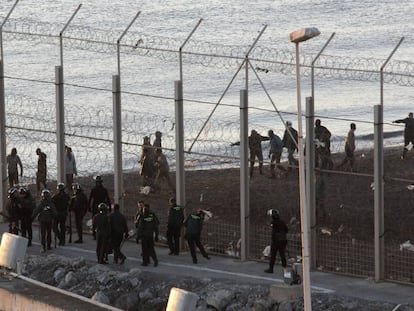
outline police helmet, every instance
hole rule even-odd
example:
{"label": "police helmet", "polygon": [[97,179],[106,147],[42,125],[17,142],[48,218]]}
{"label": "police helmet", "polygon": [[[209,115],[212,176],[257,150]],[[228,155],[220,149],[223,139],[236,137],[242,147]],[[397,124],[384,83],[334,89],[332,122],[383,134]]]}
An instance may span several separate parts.
{"label": "police helmet", "polygon": [[11,197],[15,196],[17,193],[17,188],[13,187],[9,189],[8,192],[8,196]]}
{"label": "police helmet", "polygon": [[267,212],[267,214],[268,216],[272,216],[274,218],[279,218],[280,214],[279,215],[279,210],[275,209],[269,209]]}
{"label": "police helmet", "polygon": [[47,189],[43,189],[41,193],[41,196],[43,199],[50,198],[50,191]]}
{"label": "police helmet", "polygon": [[63,191],[65,188],[65,184],[61,182],[57,184],[57,190],[59,191]]}
{"label": "police helmet", "polygon": [[98,206],[98,211],[102,213],[105,212],[107,212],[109,208],[107,204],[105,203],[100,203]]}
{"label": "police helmet", "polygon": [[23,195],[27,193],[28,191],[28,189],[24,187],[20,187],[19,189],[19,193]]}
{"label": "police helmet", "polygon": [[81,185],[78,183],[74,183],[72,186],[72,188],[75,192],[80,191],[82,190]]}
{"label": "police helmet", "polygon": [[101,176],[99,175],[98,175],[94,178],[95,182],[100,183],[104,182],[103,181]]}

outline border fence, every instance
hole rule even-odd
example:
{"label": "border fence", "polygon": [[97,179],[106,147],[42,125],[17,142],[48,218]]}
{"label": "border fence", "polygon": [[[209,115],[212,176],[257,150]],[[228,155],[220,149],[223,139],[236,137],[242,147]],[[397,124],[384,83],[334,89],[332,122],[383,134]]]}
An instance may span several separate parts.
{"label": "border fence", "polygon": [[[8,18],[1,25],[1,38],[5,107],[5,142],[1,146],[4,170],[6,150],[16,146],[24,163],[23,183],[29,184],[35,181],[37,165],[33,145],[41,145],[48,156],[48,180],[58,180],[58,149],[55,93],[54,66],[60,63],[65,70],[65,143],[74,147],[80,175],[113,174],[115,169],[111,78],[106,74],[117,71],[121,79],[122,108],[121,117],[123,175],[138,171],[143,136],[153,136],[156,131],[163,132],[163,150],[170,162],[171,172],[176,170],[176,146],[173,80],[184,75],[184,99],[186,106],[184,117],[184,166],[186,171],[220,170],[224,174],[240,165],[240,149],[230,145],[240,140],[240,123],[237,85],[247,89],[254,94],[261,93],[257,101],[269,101],[271,108],[254,103],[249,105],[249,128],[265,133],[277,123],[281,124],[275,132],[282,137],[285,121],[296,118],[296,112],[273,99],[266,85],[273,81],[268,76],[284,77],[292,83],[295,72],[295,57],[292,52],[254,45],[247,47],[214,44],[192,40],[191,32],[185,43],[173,38],[152,36],[127,30],[121,34],[69,24],[61,25]],[[314,269],[368,277],[375,277],[374,185],[374,134],[357,136],[357,159],[354,172],[334,169],[328,171],[316,170],[317,184],[323,179],[323,193],[316,193],[318,207],[335,216],[318,216],[315,225],[316,264]],[[385,228],[381,237],[385,243],[383,279],[408,283],[414,283],[414,248],[409,241],[413,236],[414,211],[410,186],[414,181],[410,172],[400,167],[412,164],[412,156],[401,162],[399,152],[393,146],[401,143],[402,127],[386,122],[390,130],[385,137],[384,183]],[[380,82],[395,87],[397,92],[403,87],[407,89],[414,85],[414,63],[392,60],[383,69],[384,60],[334,56],[323,53],[314,64],[314,56],[304,54],[300,61],[302,76],[323,79],[329,85],[346,82],[352,87],[364,82],[371,91]],[[299,218],[298,184],[297,175],[285,180],[281,178],[267,185],[266,194],[250,183],[251,213],[262,214],[250,218],[249,259],[263,259],[263,249],[269,244],[270,228],[264,226],[266,209],[272,208],[272,187],[283,188],[285,207],[279,208],[289,222],[289,257],[295,260],[301,256],[301,240]],[[239,221],[240,204],[238,184],[226,207],[222,202],[210,202],[213,213],[221,216],[212,218],[205,226],[205,240],[211,252],[240,258],[241,225]],[[353,119],[353,115],[332,117],[319,112],[313,116],[343,129],[341,134],[333,133],[331,150],[336,163],[341,160],[345,130],[351,121],[364,130],[374,128],[374,120]],[[207,89],[192,89],[192,83],[204,84],[200,77],[204,74],[216,78]],[[200,189],[194,184],[187,184],[186,194],[195,201]],[[35,62],[41,47],[49,51],[45,63]],[[125,201],[125,210],[131,219],[134,214],[134,202]],[[12,53],[24,47],[28,57],[19,58]],[[205,191],[212,193],[220,191],[220,180]],[[97,70],[84,71],[93,62]],[[133,71],[136,66],[145,67],[138,74]],[[325,94],[316,90],[317,99]],[[286,162],[287,154],[283,153],[282,162]],[[135,191],[139,193],[139,185],[134,185]],[[167,220],[161,215],[161,224]],[[381,69],[385,78],[381,82]],[[269,152],[264,145],[264,155]],[[152,74],[146,71],[154,67]],[[218,113],[224,117],[214,118]]]}

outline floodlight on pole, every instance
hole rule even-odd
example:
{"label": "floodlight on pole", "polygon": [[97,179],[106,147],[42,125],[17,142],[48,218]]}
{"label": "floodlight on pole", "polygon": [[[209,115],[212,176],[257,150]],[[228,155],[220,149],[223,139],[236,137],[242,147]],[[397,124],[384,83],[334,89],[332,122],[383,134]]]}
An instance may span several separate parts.
{"label": "floodlight on pole", "polygon": [[299,181],[300,205],[302,244],[303,289],[304,299],[304,310],[308,311],[312,310],[311,303],[310,272],[310,262],[309,258],[310,248],[309,242],[310,232],[310,221],[309,212],[306,203],[305,165],[304,158],[303,141],[302,118],[301,98],[300,75],[299,48],[299,43],[306,41],[319,35],[320,33],[317,28],[303,28],[291,32],[289,36],[291,42],[295,43],[296,51],[296,68],[297,90],[297,106],[298,128],[298,145],[299,167]]}

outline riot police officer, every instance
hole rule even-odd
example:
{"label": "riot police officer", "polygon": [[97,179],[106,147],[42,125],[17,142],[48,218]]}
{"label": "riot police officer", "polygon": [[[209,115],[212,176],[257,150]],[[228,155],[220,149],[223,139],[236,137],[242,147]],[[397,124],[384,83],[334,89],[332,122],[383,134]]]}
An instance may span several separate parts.
{"label": "riot police officer", "polygon": [[268,215],[272,217],[272,222],[271,224],[272,230],[271,251],[269,264],[269,268],[264,271],[267,273],[273,273],[273,269],[275,261],[276,253],[279,252],[281,259],[283,268],[287,268],[287,263],[285,254],[285,250],[287,245],[287,236],[288,228],[285,222],[280,219],[280,215],[278,209],[272,209],[268,211]]}
{"label": "riot police officer", "polygon": [[75,222],[78,238],[74,243],[83,243],[83,219],[87,211],[88,205],[88,200],[80,184],[76,183],[72,186],[74,193],[71,199],[70,204],[70,212],[73,212],[75,216]]}
{"label": "riot police officer", "polygon": [[70,197],[65,191],[65,187],[64,183],[58,183],[57,188],[57,192],[52,198],[52,200],[55,205],[57,212],[57,217],[55,223],[55,227],[54,229],[58,237],[60,246],[64,246],[65,244],[66,225],[66,221],[68,214],[68,210],[70,201]]}
{"label": "riot police officer", "polygon": [[36,203],[34,198],[31,194],[29,188],[21,187],[19,191],[20,193],[20,199],[22,212],[21,219],[21,228],[22,236],[28,238],[28,246],[30,247],[32,244],[33,231],[32,230],[32,213],[36,207]]}
{"label": "riot police officer", "polygon": [[119,204],[114,204],[113,211],[109,216],[111,228],[111,242],[113,247],[114,257],[114,262],[118,264],[118,259],[122,265],[126,259],[126,256],[122,253],[120,248],[121,246],[122,240],[128,238],[129,234],[128,235],[128,230],[127,221],[124,215],[120,212],[120,208]]}
{"label": "riot police officer", "polygon": [[19,222],[21,218],[21,214],[22,214],[20,201],[18,196],[18,192],[17,188],[13,187],[9,189],[8,194],[6,205],[6,210],[8,214],[9,226],[9,233],[18,234],[19,232],[20,224]]}
{"label": "riot police officer", "polygon": [[99,213],[93,217],[93,232],[95,232],[97,241],[96,252],[99,265],[100,264],[106,264],[108,263],[105,259],[108,245],[111,234],[111,227],[109,218],[107,214],[110,207],[105,203],[100,203],[98,207]]}
{"label": "riot police officer", "polygon": [[41,193],[41,201],[33,212],[32,217],[33,220],[38,215],[38,220],[40,224],[41,236],[42,252],[46,252],[46,245],[48,250],[52,249],[51,248],[51,234],[52,230],[53,222],[57,215],[56,209],[52,201],[50,191],[44,188]]}

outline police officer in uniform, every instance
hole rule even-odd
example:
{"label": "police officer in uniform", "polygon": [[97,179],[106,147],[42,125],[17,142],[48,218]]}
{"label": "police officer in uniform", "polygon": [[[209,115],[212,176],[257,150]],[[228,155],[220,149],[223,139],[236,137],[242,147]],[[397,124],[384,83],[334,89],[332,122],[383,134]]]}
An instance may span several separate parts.
{"label": "police officer in uniform", "polygon": [[68,214],[68,210],[70,202],[70,197],[65,191],[65,187],[64,183],[58,183],[57,188],[57,192],[52,198],[52,200],[55,205],[57,212],[57,217],[55,223],[55,231],[58,237],[60,246],[64,246],[65,244],[66,225],[66,221]]}
{"label": "police officer in uniform", "polygon": [[198,262],[196,252],[196,245],[201,253],[203,257],[209,260],[210,258],[204,248],[201,242],[201,234],[205,213],[199,208],[196,213],[193,213],[188,216],[184,223],[184,225],[186,228],[185,236],[184,236],[187,240],[193,262],[195,265]]}
{"label": "police officer in uniform", "polygon": [[75,222],[78,238],[74,243],[83,243],[83,219],[87,211],[88,205],[88,200],[81,187],[77,182],[73,186],[73,191],[74,193],[71,199],[70,206],[70,212],[74,212],[75,218]]}
{"label": "police officer in uniform", "polygon": [[158,261],[157,256],[155,252],[154,245],[154,235],[155,237],[155,241],[158,243],[159,221],[156,215],[150,209],[149,205],[145,203],[142,216],[139,221],[138,225],[137,234],[137,238],[141,239],[142,245],[142,255],[143,259],[142,266],[148,266],[150,257],[154,260],[154,267],[158,266]]}
{"label": "police officer in uniform", "polygon": [[31,194],[28,188],[22,187],[19,189],[20,195],[20,199],[22,211],[21,220],[21,228],[22,236],[28,238],[28,246],[30,247],[32,244],[33,231],[32,230],[32,216],[33,212],[36,207],[36,203],[34,198]]}
{"label": "police officer in uniform", "polygon": [[51,243],[52,237],[51,237],[53,222],[57,215],[56,209],[52,201],[50,191],[46,189],[43,189],[41,195],[41,201],[33,212],[32,217],[33,220],[38,215],[38,220],[40,224],[41,236],[42,252],[46,252],[46,245],[48,250],[52,249],[51,248]]}
{"label": "police officer in uniform", "polygon": [[20,220],[22,215],[22,211],[20,201],[18,196],[18,192],[17,188],[13,187],[9,189],[6,204],[6,210],[8,215],[9,225],[9,233],[18,234],[19,232],[20,224]]}
{"label": "police officer in uniform", "polygon": [[96,249],[97,259],[99,264],[106,264],[108,263],[105,259],[109,240],[111,236],[111,226],[109,218],[107,214],[110,207],[105,203],[100,203],[98,207],[98,213],[93,218],[93,231],[96,235],[97,244]]}
{"label": "police officer in uniform", "polygon": [[166,234],[168,245],[170,250],[169,255],[179,255],[181,230],[183,224],[184,218],[184,208],[176,204],[176,198],[169,198],[169,208],[168,215],[167,230]]}
{"label": "police officer in uniform", "polygon": [[287,264],[285,253],[285,251],[287,244],[287,235],[288,229],[286,223],[280,219],[279,211],[276,209],[272,209],[268,211],[268,215],[272,217],[272,224],[271,222],[272,232],[271,251],[269,264],[269,268],[263,272],[269,273],[273,273],[273,269],[277,252],[279,252],[281,259],[283,268],[286,268]]}
{"label": "police officer in uniform", "polygon": [[118,263],[118,260],[120,260],[120,264],[123,264],[126,258],[126,256],[121,252],[120,248],[123,238],[127,239],[129,235],[128,230],[127,221],[124,215],[120,212],[120,208],[119,204],[114,204],[113,211],[109,216],[111,228],[111,240],[113,248],[114,256],[114,263]]}

